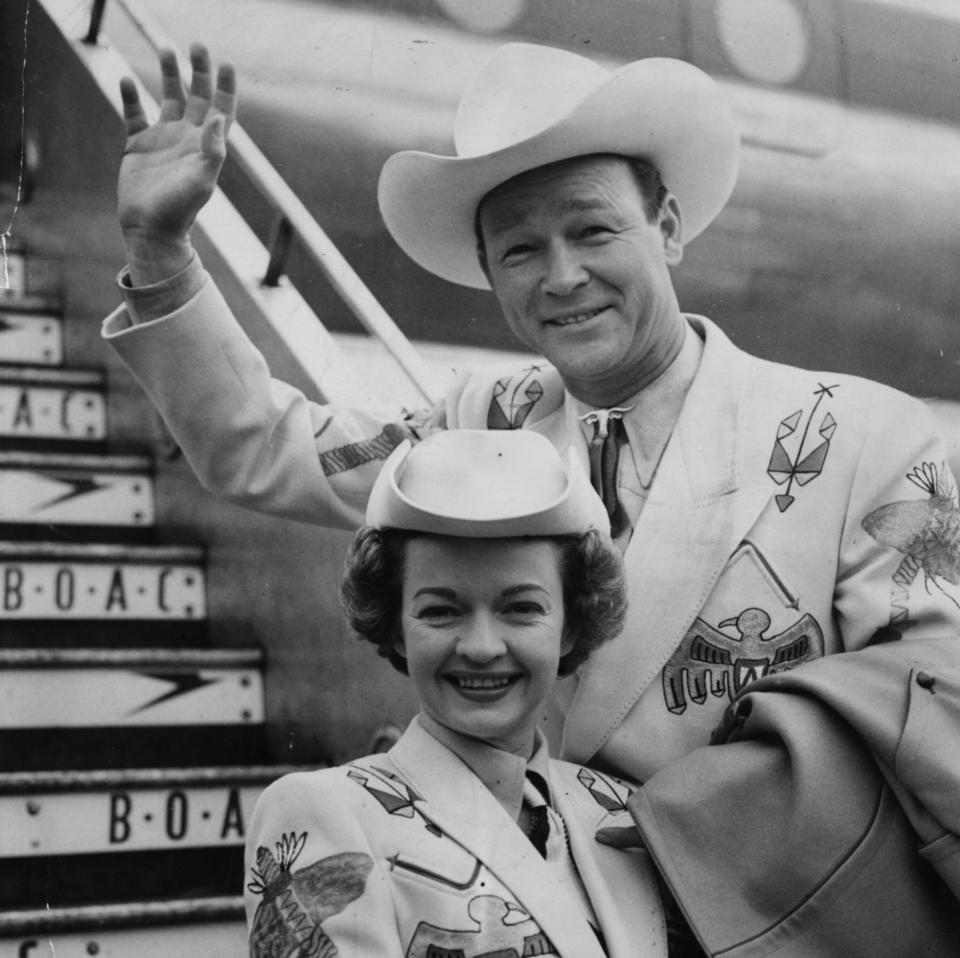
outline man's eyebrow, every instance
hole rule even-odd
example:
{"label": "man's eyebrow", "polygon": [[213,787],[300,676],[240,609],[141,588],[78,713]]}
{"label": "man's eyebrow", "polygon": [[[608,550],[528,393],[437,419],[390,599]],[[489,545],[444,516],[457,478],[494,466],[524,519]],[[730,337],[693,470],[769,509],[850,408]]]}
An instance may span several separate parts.
{"label": "man's eyebrow", "polygon": [[[490,218],[490,227],[499,232],[503,232],[520,227],[531,217],[528,210],[507,205],[505,209]],[[560,214],[578,213],[600,211],[610,211],[610,204],[601,198],[595,198],[575,196],[565,199],[559,203],[558,210]]]}

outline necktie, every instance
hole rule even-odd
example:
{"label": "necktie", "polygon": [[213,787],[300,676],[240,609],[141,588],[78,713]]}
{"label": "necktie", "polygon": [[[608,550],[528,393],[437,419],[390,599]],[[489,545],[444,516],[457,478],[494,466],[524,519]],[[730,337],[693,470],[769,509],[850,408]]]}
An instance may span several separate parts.
{"label": "necktie", "polygon": [[550,828],[547,804],[544,798],[546,787],[542,777],[536,772],[528,771],[523,790],[523,801],[529,816],[529,822],[527,831],[528,837],[541,856],[546,858],[546,847]]}
{"label": "necktie", "polygon": [[580,417],[583,421],[593,424],[594,432],[589,447],[592,484],[604,503],[611,523],[611,535],[616,539],[628,526],[629,520],[619,500],[617,490],[617,479],[620,450],[627,439],[622,417],[631,407],[615,407],[610,409],[594,410]]}

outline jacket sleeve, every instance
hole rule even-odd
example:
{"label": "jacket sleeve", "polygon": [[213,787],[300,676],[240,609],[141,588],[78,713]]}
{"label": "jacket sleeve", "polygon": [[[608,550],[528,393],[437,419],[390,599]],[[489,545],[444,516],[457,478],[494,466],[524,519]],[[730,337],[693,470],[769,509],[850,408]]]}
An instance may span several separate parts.
{"label": "jacket sleeve", "polygon": [[[858,731],[841,719],[820,696],[779,690],[816,663],[809,663],[783,675],[761,679],[731,707],[719,744],[697,749],[656,772],[630,799],[629,808],[662,876],[708,954],[736,958],[842,955],[852,958],[895,958],[914,953],[920,941],[926,956],[955,956],[960,924],[955,898],[917,852],[917,838]],[[823,662],[844,658],[855,661],[862,653],[826,657]]]}
{"label": "jacket sleeve", "polygon": [[847,651],[856,650],[872,642],[960,634],[960,517],[955,480],[949,465],[946,450],[930,410],[923,403],[879,387],[871,411],[862,426],[864,439],[853,479],[843,527],[835,595],[835,608]]}
{"label": "jacket sleeve", "polygon": [[298,389],[272,378],[264,358],[245,335],[212,280],[206,275],[200,290],[181,307],[159,319],[132,326],[123,307],[104,320],[103,336],[136,377],[168,426],[203,487],[244,507],[292,519],[351,529],[361,524],[369,491],[383,461],[397,444],[418,434],[408,420],[386,421],[366,412],[310,402]]}
{"label": "jacket sleeve", "polygon": [[261,796],[253,813],[246,841],[244,891],[251,958],[275,958],[295,954],[308,954],[326,958],[402,958],[394,901],[382,864],[363,827],[362,798],[347,797],[342,768],[328,771],[287,775],[273,784]]}

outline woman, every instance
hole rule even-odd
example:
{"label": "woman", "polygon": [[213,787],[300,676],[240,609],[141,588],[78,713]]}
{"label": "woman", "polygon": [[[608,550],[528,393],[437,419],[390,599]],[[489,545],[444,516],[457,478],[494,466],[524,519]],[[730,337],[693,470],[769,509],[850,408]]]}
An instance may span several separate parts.
{"label": "woman", "polygon": [[550,759],[538,725],[557,676],[567,674],[622,627],[625,603],[619,556],[608,541],[606,512],[575,462],[567,467],[547,439],[532,432],[454,430],[396,449],[379,476],[367,509],[367,526],[357,533],[348,556],[342,594],[350,625],[414,683],[421,710],[393,749],[337,768],[286,776],[265,791],[254,814],[247,842],[247,906],[251,956],[340,955],[351,958],[540,955],[613,958],[667,954],[663,912],[652,868],[644,851],[620,851],[595,842],[594,832],[617,821],[630,791],[621,783],[591,770]]}

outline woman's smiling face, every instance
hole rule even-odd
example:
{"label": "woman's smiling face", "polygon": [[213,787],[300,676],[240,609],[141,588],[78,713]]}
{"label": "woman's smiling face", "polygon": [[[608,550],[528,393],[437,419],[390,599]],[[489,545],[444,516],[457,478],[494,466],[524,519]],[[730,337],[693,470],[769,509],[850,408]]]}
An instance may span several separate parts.
{"label": "woman's smiling face", "polygon": [[405,545],[402,605],[402,653],[425,713],[448,728],[527,758],[532,753],[535,730],[543,711],[542,707],[556,680],[560,658],[571,649],[564,637],[564,607],[559,545],[547,539],[472,539],[422,535]]}

